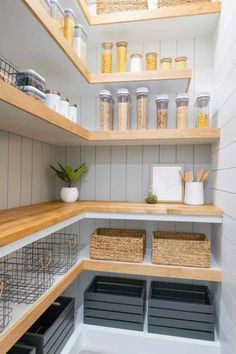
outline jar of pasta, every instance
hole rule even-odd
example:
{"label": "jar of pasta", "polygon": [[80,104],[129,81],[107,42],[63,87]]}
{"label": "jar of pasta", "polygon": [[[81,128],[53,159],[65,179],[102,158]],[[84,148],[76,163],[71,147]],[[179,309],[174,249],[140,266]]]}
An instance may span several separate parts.
{"label": "jar of pasta", "polygon": [[169,99],[168,95],[167,95],[161,94],[163,95],[158,95],[156,99],[157,113],[157,128],[162,129],[167,129],[168,125],[168,109]]}
{"label": "jar of pasta", "polygon": [[121,41],[116,43],[117,49],[117,72],[126,72],[127,70],[127,49],[128,43],[123,41]]}
{"label": "jar of pasta", "polygon": [[175,60],[175,68],[178,69],[186,69],[187,67],[187,57],[185,56],[180,56],[182,57],[177,57]]}
{"label": "jar of pasta", "polygon": [[107,41],[102,43],[102,54],[101,69],[102,73],[112,73],[112,51],[113,45],[111,42],[107,42]]}
{"label": "jar of pasta", "polygon": [[186,129],[188,125],[188,113],[189,95],[184,93],[182,94],[178,94],[176,97],[176,125],[178,129]]}
{"label": "jar of pasta", "polygon": [[136,95],[137,103],[136,107],[137,115],[137,128],[138,130],[143,129],[147,129],[148,109],[148,96],[149,92],[148,88],[144,87],[138,87],[136,91]]}
{"label": "jar of pasta", "polygon": [[100,103],[100,120],[101,130],[107,131],[112,129],[113,125],[113,100],[111,94],[111,92],[107,90],[103,90],[99,93]]}
{"label": "jar of pasta", "polygon": [[118,108],[117,106],[118,124],[118,130],[127,130],[129,129],[130,121],[130,98],[129,91],[130,90],[121,88],[117,90],[117,100]]}
{"label": "jar of pasta", "polygon": [[168,70],[172,69],[172,58],[163,58],[160,60],[161,66],[161,70]]}
{"label": "jar of pasta", "polygon": [[64,11],[60,4],[59,4],[58,0],[50,0],[51,8],[51,16],[53,20],[54,20],[57,27],[63,34],[64,32]]}
{"label": "jar of pasta", "polygon": [[150,71],[157,70],[157,53],[153,52],[149,52],[151,53],[146,53],[146,67],[145,65],[146,71]]}
{"label": "jar of pasta", "polygon": [[197,109],[197,127],[200,128],[208,128],[209,126],[209,108],[210,98],[210,94],[206,92],[203,92],[198,94],[196,99]]}
{"label": "jar of pasta", "polygon": [[74,32],[75,22],[76,17],[74,11],[70,8],[68,8],[64,10],[65,14],[64,33],[64,35],[70,45],[72,45],[74,36]]}

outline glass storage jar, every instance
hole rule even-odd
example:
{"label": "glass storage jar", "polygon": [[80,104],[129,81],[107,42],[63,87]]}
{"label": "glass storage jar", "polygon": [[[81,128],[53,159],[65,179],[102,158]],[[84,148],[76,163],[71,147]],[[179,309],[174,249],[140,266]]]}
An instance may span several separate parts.
{"label": "glass storage jar", "polygon": [[187,57],[185,56],[180,56],[182,57],[177,57],[175,60],[175,68],[178,69],[186,69],[187,67]]}
{"label": "glass storage jar", "polygon": [[147,129],[148,109],[148,96],[149,92],[148,88],[144,87],[138,87],[136,91],[136,97],[137,101],[136,105],[137,119],[137,128],[138,130],[143,129]]}
{"label": "glass storage jar", "polygon": [[156,99],[157,115],[157,128],[162,129],[167,129],[168,125],[168,109],[169,99],[168,95],[164,95],[158,95]]}
{"label": "glass storage jar", "polygon": [[161,70],[170,70],[172,67],[172,58],[170,58],[166,57],[168,58],[163,58],[160,60],[161,66]]}
{"label": "glass storage jar", "polygon": [[203,92],[198,94],[196,99],[197,111],[197,127],[200,128],[208,128],[209,126],[209,108],[210,98],[210,94],[206,92]]}
{"label": "glass storage jar", "polygon": [[133,72],[138,72],[142,71],[142,55],[140,54],[134,54],[130,56],[130,71]]}
{"label": "glass storage jar", "polygon": [[112,73],[112,52],[113,44],[110,42],[103,42],[102,45],[102,52],[101,69],[102,73]]}
{"label": "glass storage jar", "polygon": [[59,113],[60,113],[60,109],[59,104],[60,104],[61,96],[59,92],[57,91],[49,90],[45,90],[46,99],[45,102],[46,106],[55,111]]}
{"label": "glass storage jar", "polygon": [[72,122],[77,123],[77,113],[78,115],[77,105],[75,104],[70,104],[68,110],[68,117]]}
{"label": "glass storage jar", "polygon": [[189,95],[184,93],[182,94],[178,94],[176,97],[176,125],[178,129],[186,129],[188,125],[188,113]]}
{"label": "glass storage jar", "polygon": [[121,88],[117,90],[117,99],[118,105],[117,109],[118,121],[118,130],[128,130],[130,125],[130,98],[129,91],[130,90]]}
{"label": "glass storage jar", "polygon": [[54,20],[56,24],[56,25],[61,32],[64,33],[64,15],[65,17],[64,11],[60,4],[59,4],[58,0],[50,0],[51,6],[51,16]]}
{"label": "glass storage jar", "polygon": [[128,43],[123,41],[121,41],[116,43],[117,51],[117,72],[126,72],[127,70],[127,51]]}
{"label": "glass storage jar", "polygon": [[64,35],[70,45],[72,45],[73,41],[74,33],[75,21],[76,17],[74,11],[70,8],[68,8],[64,10],[65,14],[64,33]]}
{"label": "glass storage jar", "polygon": [[146,71],[150,71],[157,70],[157,53],[155,52],[149,52],[151,53],[146,53],[146,61],[145,59],[146,64],[145,67]]}
{"label": "glass storage jar", "polygon": [[111,94],[112,93],[108,90],[103,90],[99,93],[100,103],[100,122],[101,130],[106,131],[112,130],[113,126],[113,100]]}
{"label": "glass storage jar", "polygon": [[76,24],[74,28],[74,29],[73,48],[79,58],[85,63],[86,63],[86,59],[87,43],[87,34],[84,28],[81,24]]}
{"label": "glass storage jar", "polygon": [[40,0],[40,2],[43,8],[45,9],[49,16],[50,16],[51,12],[51,5],[49,0]]}
{"label": "glass storage jar", "polygon": [[60,113],[62,115],[67,118],[69,118],[69,99],[67,98],[61,98],[59,105]]}

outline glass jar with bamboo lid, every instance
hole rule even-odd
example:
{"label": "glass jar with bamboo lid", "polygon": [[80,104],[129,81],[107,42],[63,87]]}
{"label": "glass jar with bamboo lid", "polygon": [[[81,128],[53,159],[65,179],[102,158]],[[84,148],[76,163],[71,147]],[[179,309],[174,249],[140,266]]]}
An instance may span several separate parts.
{"label": "glass jar with bamboo lid", "polygon": [[155,52],[149,52],[151,53],[146,53],[146,63],[145,67],[146,71],[152,71],[157,70],[157,53]]}
{"label": "glass jar with bamboo lid", "polygon": [[107,41],[102,43],[102,53],[101,68],[101,72],[104,73],[112,73],[112,52],[113,44],[110,42]]}
{"label": "glass jar with bamboo lid", "polygon": [[172,58],[168,57],[164,58],[163,57],[160,61],[161,65],[160,64],[161,70],[171,70],[172,68]]}
{"label": "glass jar with bamboo lid", "polygon": [[189,59],[185,56],[179,56],[181,57],[177,57],[175,60],[175,68],[180,70],[182,69],[186,69],[187,67],[187,59]]}
{"label": "glass jar with bamboo lid", "polygon": [[127,51],[128,43],[123,41],[121,41],[116,43],[117,51],[117,72],[126,72],[127,70]]}

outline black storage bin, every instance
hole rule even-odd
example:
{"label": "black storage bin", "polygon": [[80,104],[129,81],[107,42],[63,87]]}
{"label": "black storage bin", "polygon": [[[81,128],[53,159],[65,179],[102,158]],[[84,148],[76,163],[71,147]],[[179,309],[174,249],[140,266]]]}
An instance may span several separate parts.
{"label": "black storage bin", "polygon": [[21,339],[21,341],[30,345],[35,346],[36,350],[36,354],[54,354],[59,353],[64,346],[68,340],[74,329],[74,299],[67,297],[59,297],[30,328]]}
{"label": "black storage bin", "polygon": [[17,343],[6,353],[9,354],[36,354],[36,350],[35,347],[30,346],[23,343]]}
{"label": "black storage bin", "polygon": [[119,328],[142,331],[144,323],[146,298],[146,281],[132,279],[97,276],[96,276],[88,287],[84,293],[84,323],[88,324]]}
{"label": "black storage bin", "polygon": [[213,306],[209,292],[208,287],[195,285],[161,282],[156,282],[152,281],[150,289],[148,308],[148,332],[153,333],[163,334],[191,338],[214,341],[214,311]]}

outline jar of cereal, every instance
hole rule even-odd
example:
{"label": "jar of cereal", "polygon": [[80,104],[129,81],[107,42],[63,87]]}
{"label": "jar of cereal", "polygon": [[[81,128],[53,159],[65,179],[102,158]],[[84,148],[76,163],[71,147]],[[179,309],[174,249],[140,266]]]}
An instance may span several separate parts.
{"label": "jar of cereal", "polygon": [[197,111],[197,127],[200,128],[208,128],[209,126],[209,108],[210,98],[210,94],[206,92],[203,92],[198,94],[196,99]]}
{"label": "jar of cereal", "polygon": [[137,128],[138,130],[143,129],[147,129],[148,108],[148,96],[149,92],[148,88],[144,87],[138,87],[136,91],[136,95],[137,103],[136,107],[137,115]]}
{"label": "jar of cereal", "polygon": [[189,95],[184,93],[182,94],[178,94],[176,97],[176,125],[178,129],[186,129],[188,125],[188,113]]}
{"label": "jar of cereal", "polygon": [[168,125],[168,109],[169,99],[168,95],[162,94],[160,95],[158,95],[156,99],[157,113],[157,128],[162,129],[167,129]]}

